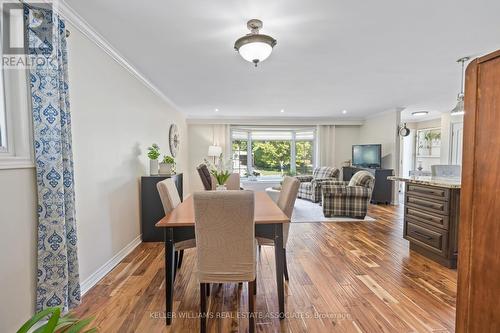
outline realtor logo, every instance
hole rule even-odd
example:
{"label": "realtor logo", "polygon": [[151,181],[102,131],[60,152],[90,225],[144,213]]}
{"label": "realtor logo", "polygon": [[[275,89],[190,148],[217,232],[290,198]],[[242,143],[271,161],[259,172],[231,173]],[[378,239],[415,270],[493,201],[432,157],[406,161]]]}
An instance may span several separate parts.
{"label": "realtor logo", "polygon": [[[2,1],[1,6],[1,42],[2,65],[4,68],[13,67],[24,67],[29,64],[28,54],[35,54],[29,48],[29,46],[34,47],[40,52],[50,54],[52,50],[52,4],[44,2],[29,2],[21,3],[17,1]],[[26,26],[25,20],[29,20]],[[29,36],[30,40],[25,39]]]}

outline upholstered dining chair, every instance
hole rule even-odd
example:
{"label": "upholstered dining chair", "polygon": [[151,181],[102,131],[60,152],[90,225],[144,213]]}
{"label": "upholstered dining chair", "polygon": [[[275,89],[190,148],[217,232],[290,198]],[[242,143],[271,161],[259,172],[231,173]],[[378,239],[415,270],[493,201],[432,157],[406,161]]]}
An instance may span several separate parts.
{"label": "upholstered dining chair", "polygon": [[[167,214],[179,205],[181,201],[176,187],[174,181],[170,178],[169,178],[157,183],[157,187],[164,210],[165,214]],[[176,263],[175,265],[176,269],[181,267],[184,251],[185,249],[194,248],[196,247],[196,243],[195,239],[187,240],[175,243],[176,254],[175,257]]]}
{"label": "upholstered dining chair", "polygon": [[[294,177],[290,177],[286,176],[283,181],[281,190],[278,198],[277,205],[289,219],[291,219],[298,191],[299,191],[300,181]],[[284,223],[283,226],[283,244],[284,266],[284,274],[285,280],[289,280],[286,258],[286,246],[288,238],[290,226],[290,223]],[[259,247],[263,245],[268,246],[274,246],[274,240],[265,238],[258,237],[257,239]]]}
{"label": "upholstered dining chair", "polygon": [[213,181],[213,177],[205,164],[200,164],[197,168],[198,173],[202,182],[203,186],[205,190],[211,190],[215,188],[215,184]]}
{"label": "upholstered dining chair", "polygon": [[233,283],[248,282],[249,318],[249,331],[254,333],[254,316],[252,315],[255,311],[254,303],[256,270],[256,249],[254,211],[254,193],[250,191],[228,191],[197,192],[193,195],[195,219],[195,229],[197,252],[197,274],[200,284],[200,332],[206,332],[207,319],[205,314],[207,310],[206,305],[207,289],[210,283]]}

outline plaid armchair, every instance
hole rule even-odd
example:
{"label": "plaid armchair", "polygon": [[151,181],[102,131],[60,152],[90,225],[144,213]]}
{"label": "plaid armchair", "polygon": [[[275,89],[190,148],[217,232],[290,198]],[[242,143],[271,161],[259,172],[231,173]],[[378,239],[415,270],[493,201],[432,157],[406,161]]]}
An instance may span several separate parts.
{"label": "plaid armchair", "polygon": [[304,199],[309,200],[315,203],[321,201],[321,185],[323,181],[328,181],[337,179],[339,174],[339,169],[331,167],[319,167],[314,169],[313,175],[303,176],[295,176],[300,182],[298,197]]}
{"label": "plaid armchair", "polygon": [[352,217],[364,219],[366,215],[369,202],[370,202],[375,180],[374,176],[369,171],[359,171],[353,176],[349,182],[333,181],[327,181],[323,182],[321,187],[322,191],[323,208],[324,216],[326,217],[339,216]]}

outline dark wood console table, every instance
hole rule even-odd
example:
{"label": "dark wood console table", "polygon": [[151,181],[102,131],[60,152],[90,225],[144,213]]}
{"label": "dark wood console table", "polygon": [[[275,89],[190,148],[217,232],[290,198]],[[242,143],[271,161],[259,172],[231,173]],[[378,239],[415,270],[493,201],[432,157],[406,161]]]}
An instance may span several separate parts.
{"label": "dark wood console table", "polygon": [[166,175],[141,176],[141,224],[142,238],[143,242],[164,242],[164,237],[163,230],[155,227],[155,224],[165,216],[163,206],[157,189],[156,184],[164,179],[171,178],[174,180],[177,190],[182,202],[183,198],[183,173],[177,173],[179,174]]}

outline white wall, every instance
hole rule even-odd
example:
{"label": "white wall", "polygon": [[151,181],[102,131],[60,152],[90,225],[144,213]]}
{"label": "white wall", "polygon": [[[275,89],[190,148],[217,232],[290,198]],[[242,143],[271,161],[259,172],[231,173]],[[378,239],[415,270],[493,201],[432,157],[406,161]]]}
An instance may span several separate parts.
{"label": "white wall", "polygon": [[[79,244],[80,275],[81,283],[140,234],[139,185],[140,176],[147,173],[148,162],[144,148],[154,142],[158,143],[164,152],[168,151],[168,128],[173,121],[179,126],[181,138],[180,155],[176,158],[178,171],[185,171],[187,167],[187,129],[185,118],[168,103],[154,93],[93,43],[87,39],[75,28],[70,26],[72,34],[68,41],[70,92],[75,170],[76,204]],[[34,306],[36,211],[35,178],[33,169],[20,170],[0,170],[0,218],[4,237],[0,245],[2,299],[10,302],[2,302],[0,314],[0,332],[13,332],[33,314]],[[185,189],[189,186],[189,176],[185,174]]]}
{"label": "white wall", "polygon": [[0,313],[0,332],[15,332],[20,326],[25,321],[31,316],[35,308],[36,256],[36,207],[35,174],[34,169],[18,169],[14,170],[0,170],[0,219],[2,238],[0,245],[0,284],[1,292]]}
{"label": "white wall", "polygon": [[[400,123],[400,110],[394,109],[377,114],[369,118],[365,122],[365,124],[360,127],[359,144],[382,144],[382,168],[394,169],[394,174],[398,176],[399,172],[400,144],[399,145],[398,127]],[[394,181],[393,196],[393,203],[398,203],[398,190],[399,184]]]}
{"label": "white wall", "polygon": [[360,126],[335,126],[335,157],[336,163],[335,167],[341,169],[343,162],[347,161],[352,159],[352,145],[359,144],[360,136]]}
{"label": "white wall", "polygon": [[398,164],[399,157],[396,153],[397,149],[397,145],[396,143],[398,139],[397,131],[399,123],[399,112],[396,110],[392,111],[392,110],[372,116],[365,121],[365,124],[360,127],[359,144],[382,144],[382,167],[385,168],[396,169]]}
{"label": "white wall", "polygon": [[191,181],[188,190],[189,193],[203,190],[203,185],[199,177],[196,167],[206,159],[213,160],[207,156],[209,146],[214,144],[222,147],[222,150],[225,157],[229,157],[230,149],[228,138],[229,134],[229,125],[221,124],[188,124],[188,140],[189,144],[188,167],[186,172],[188,173]]}

